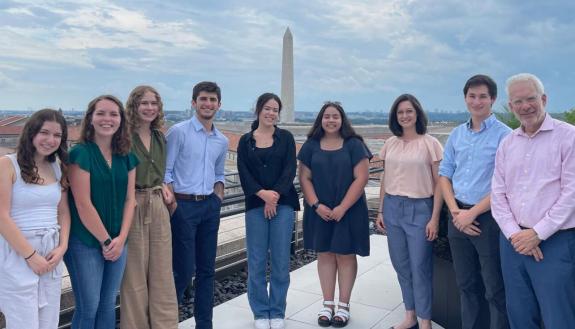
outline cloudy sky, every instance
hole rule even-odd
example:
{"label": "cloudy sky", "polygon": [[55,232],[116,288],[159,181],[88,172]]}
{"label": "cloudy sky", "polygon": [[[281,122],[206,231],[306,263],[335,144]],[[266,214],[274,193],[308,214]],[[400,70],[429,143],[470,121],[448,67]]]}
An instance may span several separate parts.
{"label": "cloudy sky", "polygon": [[479,72],[491,75],[501,87],[496,109],[505,103],[504,81],[508,76],[521,72],[535,73],[543,80],[549,99],[548,110],[562,112],[575,106],[575,2],[571,0],[551,1],[521,0],[276,0],[259,1],[135,0],[116,1],[99,0],[0,0],[0,110],[35,110],[45,106],[83,110],[92,97],[109,92],[125,100],[130,90],[138,84],[151,84],[159,90],[169,111],[188,109],[193,85],[202,80],[215,80],[222,88],[222,108],[228,110],[249,110],[261,92],[280,92],[282,38],[288,25],[294,35],[296,111],[317,111],[325,100],[340,100],[348,111],[387,111],[395,97],[406,92],[415,94],[427,110],[465,111],[461,88],[468,77]]}

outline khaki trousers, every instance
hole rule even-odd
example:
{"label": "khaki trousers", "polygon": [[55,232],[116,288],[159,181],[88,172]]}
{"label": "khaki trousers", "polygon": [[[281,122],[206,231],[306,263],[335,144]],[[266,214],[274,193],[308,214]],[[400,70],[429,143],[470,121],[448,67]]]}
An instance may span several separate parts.
{"label": "khaki trousers", "polygon": [[178,307],[172,270],[172,254],[171,231],[169,214],[162,197],[160,188],[153,188],[136,191],[137,206],[135,210],[134,219],[128,236],[127,245],[128,254],[126,267],[121,288],[121,329],[178,329]]}

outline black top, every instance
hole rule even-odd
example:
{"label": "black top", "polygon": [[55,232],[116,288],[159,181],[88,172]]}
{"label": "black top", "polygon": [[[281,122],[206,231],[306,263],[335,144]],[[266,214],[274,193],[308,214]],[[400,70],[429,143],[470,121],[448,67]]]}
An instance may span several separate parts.
{"label": "black top", "polygon": [[298,197],[293,183],[296,173],[296,151],[294,138],[290,132],[276,127],[273,136],[273,146],[261,150],[266,150],[263,159],[259,157],[256,151],[256,142],[253,136],[253,131],[245,134],[241,137],[238,145],[237,156],[237,163],[240,180],[245,196],[245,203],[246,211],[255,208],[264,206],[266,203],[255,194],[261,189],[270,190],[274,190],[280,194],[279,204],[292,206],[296,210],[300,210]]}

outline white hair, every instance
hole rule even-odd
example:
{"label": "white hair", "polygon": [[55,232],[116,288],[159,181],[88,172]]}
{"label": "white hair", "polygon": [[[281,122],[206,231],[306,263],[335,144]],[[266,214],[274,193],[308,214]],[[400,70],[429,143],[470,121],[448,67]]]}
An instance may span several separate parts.
{"label": "white hair", "polygon": [[536,90],[540,95],[544,95],[544,88],[543,84],[540,79],[536,76],[532,74],[528,73],[522,73],[514,75],[507,79],[506,84],[506,91],[508,98],[509,96],[509,92],[510,86],[516,83],[521,82],[531,82],[534,86]]}

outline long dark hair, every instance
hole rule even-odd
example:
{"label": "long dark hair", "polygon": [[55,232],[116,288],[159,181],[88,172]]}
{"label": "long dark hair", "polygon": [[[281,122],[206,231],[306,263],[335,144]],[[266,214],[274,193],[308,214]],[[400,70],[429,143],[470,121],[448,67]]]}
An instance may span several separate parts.
{"label": "long dark hair", "polygon": [[400,103],[405,101],[409,101],[412,105],[416,112],[416,121],[415,126],[417,135],[422,135],[427,132],[427,128],[428,120],[426,115],[420,103],[414,95],[408,94],[401,94],[393,103],[389,113],[389,118],[388,123],[390,131],[395,135],[399,137],[403,135],[403,129],[398,120],[397,116],[398,108]]}
{"label": "long dark hair", "polygon": [[341,118],[342,123],[339,132],[341,137],[345,140],[352,138],[357,138],[363,141],[363,138],[358,134],[355,131],[346,115],[342,106],[339,102],[330,102],[325,103],[320,110],[315,120],[313,125],[307,135],[308,139],[314,139],[319,141],[323,137],[325,133],[322,126],[322,119],[325,111],[328,107],[332,107],[336,109],[339,113]]}
{"label": "long dark hair", "polygon": [[140,102],[146,92],[150,92],[154,94],[157,102],[158,102],[158,114],[156,118],[151,122],[150,127],[152,129],[159,129],[163,126],[164,122],[163,102],[160,95],[155,88],[145,85],[140,85],[133,89],[130,94],[126,103],[126,115],[128,119],[131,132],[132,134],[139,128],[139,124],[138,109],[140,105]]}
{"label": "long dark hair", "polygon": [[120,126],[113,136],[111,145],[112,149],[112,153],[116,154],[125,155],[129,153],[131,145],[130,131],[129,131],[124,108],[122,102],[114,96],[110,95],[102,95],[93,99],[89,104],[86,113],[82,122],[80,141],[81,143],[92,142],[94,141],[94,129],[92,125],[92,117],[98,102],[102,100],[108,100],[113,102],[118,106],[121,119],[121,123]]}
{"label": "long dark hair", "polygon": [[45,122],[55,122],[60,125],[62,132],[61,142],[57,150],[46,157],[47,161],[53,163],[58,158],[60,161],[60,166],[62,174],[60,181],[61,186],[65,189],[68,186],[67,181],[67,165],[68,160],[67,143],[67,127],[65,119],[60,112],[52,109],[43,109],[34,113],[27,121],[20,136],[17,148],[17,161],[21,171],[21,176],[24,181],[29,184],[42,184],[43,180],[39,175],[37,165],[34,160],[36,149],[33,144],[33,140],[42,128]]}
{"label": "long dark hair", "polygon": [[270,93],[264,93],[258,97],[254,111],[256,118],[252,123],[251,125],[251,129],[252,131],[257,129],[259,125],[259,116],[262,111],[264,106],[268,101],[272,99],[276,101],[278,103],[279,107],[278,114],[281,113],[282,105],[282,103],[280,99],[276,94]]}

